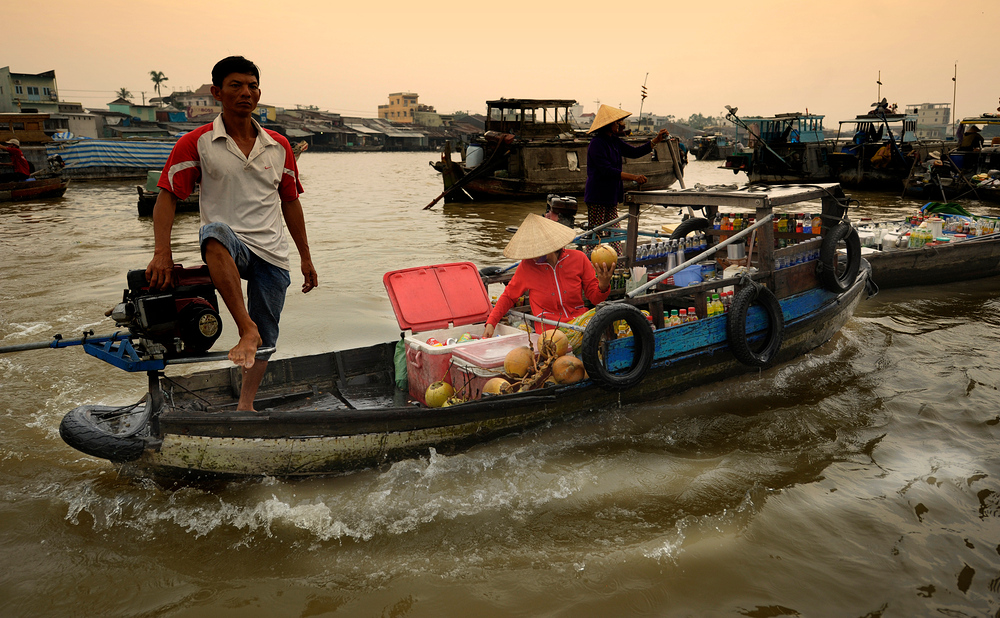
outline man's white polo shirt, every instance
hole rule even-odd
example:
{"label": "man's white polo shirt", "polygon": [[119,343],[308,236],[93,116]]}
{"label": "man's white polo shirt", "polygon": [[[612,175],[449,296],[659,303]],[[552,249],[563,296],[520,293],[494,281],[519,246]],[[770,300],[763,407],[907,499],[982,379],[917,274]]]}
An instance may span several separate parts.
{"label": "man's white polo shirt", "polygon": [[252,121],[257,131],[257,138],[249,156],[244,156],[234,140],[228,135],[220,114],[213,122],[182,136],[175,145],[160,177],[158,187],[168,190],[182,200],[192,193],[196,185],[200,183],[200,204],[201,224],[220,222],[229,225],[240,239],[259,257],[284,269],[289,269],[288,245],[284,231],[281,202],[295,200],[303,190],[299,182],[296,162],[287,139],[275,132],[262,128],[256,121]]}

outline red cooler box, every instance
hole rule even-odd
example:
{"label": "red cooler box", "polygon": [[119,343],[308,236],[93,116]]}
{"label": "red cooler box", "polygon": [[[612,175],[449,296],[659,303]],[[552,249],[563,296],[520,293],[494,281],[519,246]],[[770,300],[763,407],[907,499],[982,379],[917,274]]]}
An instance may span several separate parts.
{"label": "red cooler box", "polygon": [[452,356],[466,347],[484,343],[520,340],[519,345],[527,345],[527,333],[513,327],[498,325],[492,339],[483,341],[476,339],[467,342],[438,346],[428,345],[427,340],[432,338],[444,343],[450,338],[457,339],[466,333],[479,338],[483,333],[486,319],[492,309],[487,290],[475,265],[469,262],[402,269],[386,273],[383,279],[400,328],[405,331],[406,353],[409,393],[412,398],[425,404],[424,394],[429,384],[440,380],[451,381]]}

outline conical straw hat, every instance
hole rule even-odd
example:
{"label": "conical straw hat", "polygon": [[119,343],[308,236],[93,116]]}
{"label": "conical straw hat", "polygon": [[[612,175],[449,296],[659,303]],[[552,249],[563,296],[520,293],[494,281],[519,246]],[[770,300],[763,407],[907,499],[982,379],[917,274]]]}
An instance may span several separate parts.
{"label": "conical straw hat", "polygon": [[532,213],[527,216],[517,231],[506,246],[503,252],[506,257],[517,260],[536,258],[561,249],[571,242],[575,236],[574,231],[570,228],[557,222]]}
{"label": "conical straw hat", "polygon": [[588,132],[591,133],[607,125],[630,116],[630,112],[602,104]]}

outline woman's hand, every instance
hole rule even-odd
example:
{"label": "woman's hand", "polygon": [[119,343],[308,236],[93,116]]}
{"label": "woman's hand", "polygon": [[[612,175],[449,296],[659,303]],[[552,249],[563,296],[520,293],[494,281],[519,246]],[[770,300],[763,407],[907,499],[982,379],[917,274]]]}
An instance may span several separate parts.
{"label": "woman's hand", "polygon": [[664,141],[669,139],[670,135],[668,129],[661,129],[655,137],[651,141],[651,143],[656,144]]}
{"label": "woman's hand", "polygon": [[483,338],[491,338],[493,335],[495,330],[495,326],[487,323],[484,328]]}
{"label": "woman's hand", "polygon": [[645,175],[640,175],[623,172],[621,175],[623,180],[628,181],[634,181],[640,185],[645,184],[648,180]]}
{"label": "woman's hand", "polygon": [[610,281],[614,271],[614,265],[607,263],[600,263],[595,265],[595,274],[599,284],[599,288],[601,292],[609,291],[610,286]]}

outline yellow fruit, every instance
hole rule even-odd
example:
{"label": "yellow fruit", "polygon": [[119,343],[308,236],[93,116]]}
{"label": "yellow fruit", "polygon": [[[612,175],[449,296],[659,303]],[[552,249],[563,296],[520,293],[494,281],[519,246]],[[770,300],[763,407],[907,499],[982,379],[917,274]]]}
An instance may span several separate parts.
{"label": "yellow fruit", "polygon": [[558,358],[553,362],[552,369],[552,376],[558,384],[571,384],[579,381],[584,378],[585,372],[583,364],[581,360],[573,356],[566,355]]}
{"label": "yellow fruit", "polygon": [[429,385],[425,392],[425,401],[428,407],[442,407],[450,397],[454,395],[455,391],[452,385],[443,381],[438,381]]}
{"label": "yellow fruit", "polygon": [[545,350],[545,343],[552,342],[555,346],[555,352],[552,356],[558,357],[566,354],[569,348],[569,340],[565,333],[557,329],[545,331],[542,337],[543,343],[539,345],[540,352]]}
{"label": "yellow fruit", "polygon": [[487,381],[483,388],[482,395],[495,395],[502,394],[504,387],[508,387],[511,385],[506,380],[500,377],[495,377]]}
{"label": "yellow fruit", "polygon": [[616,250],[610,245],[603,244],[596,247],[592,252],[590,258],[595,267],[599,264],[607,264],[613,267],[617,264],[618,254]]}
{"label": "yellow fruit", "polygon": [[510,376],[519,378],[524,377],[534,364],[534,356],[532,350],[526,346],[522,346],[509,351],[505,357],[504,366],[504,372]]}

